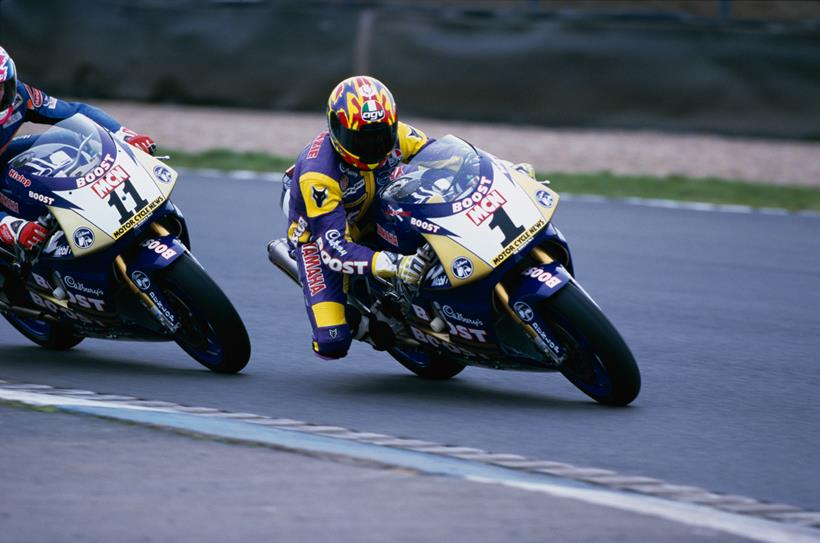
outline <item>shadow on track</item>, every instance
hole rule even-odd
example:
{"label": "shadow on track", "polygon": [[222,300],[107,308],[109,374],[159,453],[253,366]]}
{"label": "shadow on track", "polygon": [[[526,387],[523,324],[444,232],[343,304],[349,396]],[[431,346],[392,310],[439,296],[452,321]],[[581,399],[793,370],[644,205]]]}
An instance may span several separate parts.
{"label": "shadow on track", "polygon": [[[201,376],[212,376],[213,372],[203,367],[193,360],[190,360],[190,368],[182,368],[165,365],[161,362],[152,363],[132,358],[139,355],[132,350],[123,352],[124,356],[116,357],[95,354],[90,351],[84,351],[80,348],[68,351],[51,351],[35,346],[0,347],[0,372],[4,368],[16,369],[24,367],[41,371],[51,370],[60,371],[92,372],[96,374],[120,374],[127,372],[139,376],[184,376],[189,379]],[[221,376],[235,379],[242,374]],[[182,351],[180,357],[188,357]]]}
{"label": "shadow on track", "polygon": [[362,378],[361,373],[356,379],[336,380],[319,385],[329,393],[362,396],[389,399],[417,400],[429,408],[433,401],[436,406],[449,407],[457,406],[466,407],[493,407],[512,408],[519,410],[523,408],[580,411],[607,409],[582,395],[577,399],[565,399],[523,391],[500,390],[491,386],[486,386],[466,378],[462,379],[457,378],[446,381],[435,381],[423,380],[411,375],[393,375],[374,374]]}

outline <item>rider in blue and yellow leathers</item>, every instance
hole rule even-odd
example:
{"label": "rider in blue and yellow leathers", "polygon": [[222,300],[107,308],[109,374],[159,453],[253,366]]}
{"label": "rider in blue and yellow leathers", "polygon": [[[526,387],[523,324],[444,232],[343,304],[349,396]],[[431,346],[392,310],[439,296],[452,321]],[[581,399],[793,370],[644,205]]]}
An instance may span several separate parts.
{"label": "rider in blue and yellow leathers", "polygon": [[375,78],[357,75],[340,82],[331,93],[327,107],[328,131],[322,132],[303,150],[286,180],[287,209],[289,220],[288,238],[297,261],[309,319],[313,330],[313,351],[323,358],[340,358],[346,355],[356,330],[351,331],[345,315],[347,274],[371,274],[384,278],[396,277],[410,284],[419,283],[421,270],[426,262],[423,252],[407,256],[372,249],[361,242],[374,234],[372,215],[379,207],[374,201],[379,190],[389,182],[391,173],[400,163],[409,161],[429,141],[425,134],[409,125],[398,121],[396,105],[390,90]]}
{"label": "rider in blue and yellow leathers", "polygon": [[[5,49],[0,46],[0,172],[10,160],[33,144],[35,138],[31,136],[14,137],[24,122],[55,124],[77,113],[82,113],[127,142],[152,154],[156,146],[149,136],[137,134],[127,129],[101,110],[83,103],[66,102],[47,95],[42,91],[18,80],[15,63]],[[46,231],[40,224],[16,216],[20,204],[12,199],[4,186],[4,179],[0,174],[0,242],[10,246],[16,245],[29,250],[43,242]]]}

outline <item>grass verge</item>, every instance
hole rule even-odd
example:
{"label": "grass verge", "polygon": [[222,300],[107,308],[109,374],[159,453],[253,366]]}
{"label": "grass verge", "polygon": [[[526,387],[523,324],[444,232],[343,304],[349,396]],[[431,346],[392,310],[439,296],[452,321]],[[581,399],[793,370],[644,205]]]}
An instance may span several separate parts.
{"label": "grass verge", "polygon": [[[626,197],[650,198],[709,203],[744,205],[756,208],[781,208],[793,211],[811,210],[820,212],[820,188],[796,186],[753,183],[736,180],[701,178],[618,175],[607,172],[591,173],[538,173],[538,179],[550,179],[553,188],[560,193],[591,194],[617,198]],[[242,153],[225,150],[214,150],[198,153],[160,149],[158,154],[171,156],[170,165],[175,167],[219,169],[224,170],[283,171],[293,163],[293,159],[255,152]]]}
{"label": "grass verge", "polygon": [[219,149],[196,153],[158,148],[157,155],[170,155],[169,165],[175,167],[196,168],[226,170],[275,171],[283,171],[293,164],[294,158],[285,158],[257,152],[236,152]]}

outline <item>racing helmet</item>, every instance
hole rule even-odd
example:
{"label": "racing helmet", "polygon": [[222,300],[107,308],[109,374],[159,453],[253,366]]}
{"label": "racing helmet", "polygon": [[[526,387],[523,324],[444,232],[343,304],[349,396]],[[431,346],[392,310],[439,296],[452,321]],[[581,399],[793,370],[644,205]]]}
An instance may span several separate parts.
{"label": "racing helmet", "polygon": [[12,113],[15,98],[17,94],[16,90],[17,86],[17,74],[15,65],[9,54],[0,46],[0,126],[6,121]]}
{"label": "racing helmet", "polygon": [[327,107],[328,125],[331,142],[335,150],[348,164],[361,170],[373,170],[385,163],[396,143],[398,132],[398,123],[396,106],[393,96],[386,86],[378,80],[369,76],[354,76],[340,82],[333,90],[329,98]]}

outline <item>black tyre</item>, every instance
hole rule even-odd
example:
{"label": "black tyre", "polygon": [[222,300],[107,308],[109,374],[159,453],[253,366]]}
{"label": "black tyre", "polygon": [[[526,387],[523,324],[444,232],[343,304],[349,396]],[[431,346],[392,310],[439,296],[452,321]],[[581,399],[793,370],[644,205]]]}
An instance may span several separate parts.
{"label": "black tyre", "polygon": [[245,367],[249,360],[251,351],[249,338],[243,322],[228,298],[191,255],[186,253],[167,268],[162,275],[163,291],[173,309],[180,316],[181,326],[174,339],[180,347],[201,364],[213,371],[221,373],[237,373]]}
{"label": "black tyre", "polygon": [[421,378],[433,380],[445,380],[453,377],[463,370],[465,366],[456,362],[449,360],[442,355],[434,354],[430,354],[420,351],[400,350],[402,349],[394,348],[387,351],[391,356],[401,364]]}
{"label": "black tyre", "polygon": [[27,338],[33,342],[45,348],[53,350],[68,350],[80,343],[84,337],[73,334],[70,330],[58,324],[33,317],[25,317],[18,315],[9,313],[4,315],[7,321],[16,329]]}
{"label": "black tyre", "polygon": [[547,314],[543,316],[559,340],[568,351],[568,358],[561,366],[561,373],[584,393],[602,404],[617,406],[626,406],[636,398],[640,390],[641,379],[639,369],[631,352],[620,334],[596,305],[575,284],[571,283],[543,302],[541,309]]}

